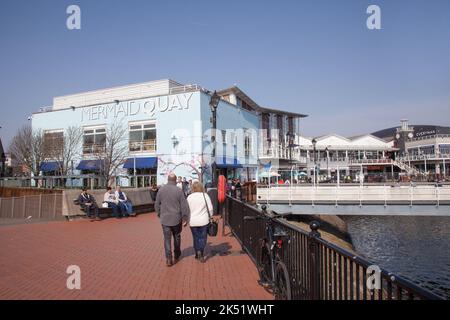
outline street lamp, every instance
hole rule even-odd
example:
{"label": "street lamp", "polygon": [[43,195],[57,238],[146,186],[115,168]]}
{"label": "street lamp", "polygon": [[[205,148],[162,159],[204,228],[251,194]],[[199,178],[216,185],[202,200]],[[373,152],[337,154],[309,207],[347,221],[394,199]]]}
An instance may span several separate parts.
{"label": "street lamp", "polygon": [[329,166],[329,150],[327,146],[325,149],[326,154],[327,168],[327,179],[330,179]]}
{"label": "street lamp", "polygon": [[317,141],[314,137],[312,140],[313,149],[313,153],[314,169],[314,187],[316,183],[316,166],[317,160],[316,147]]}
{"label": "street lamp", "polygon": [[216,140],[217,118],[217,108],[220,100],[220,96],[218,95],[216,91],[215,90],[213,94],[211,97],[209,104],[212,114],[212,120],[211,118],[212,126],[212,132],[211,141],[213,145],[212,154],[212,187],[216,187],[217,183],[216,174]]}
{"label": "street lamp", "polygon": [[294,139],[295,135],[289,132],[288,131],[286,134],[286,139],[288,144],[289,154],[289,159],[291,165],[292,163],[292,149],[294,145],[293,144],[293,137]]}

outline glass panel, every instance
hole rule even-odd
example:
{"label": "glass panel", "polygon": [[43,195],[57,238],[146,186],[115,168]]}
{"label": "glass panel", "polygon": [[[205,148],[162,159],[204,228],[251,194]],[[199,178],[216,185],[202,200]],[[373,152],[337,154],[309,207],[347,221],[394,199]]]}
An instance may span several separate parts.
{"label": "glass panel", "polygon": [[136,141],[138,142],[142,140],[142,131],[130,131],[129,136],[130,143],[131,142],[136,142]]}
{"label": "glass panel", "polygon": [[141,130],[142,126],[140,125],[132,125],[134,126],[130,126],[130,130]]}
{"label": "glass panel", "polygon": [[96,134],[95,137],[95,143],[97,144],[101,144],[101,145],[105,144],[106,140],[106,134]]}
{"label": "glass panel", "polygon": [[94,142],[94,136],[92,135],[84,135],[83,139],[84,141],[82,142],[86,145],[89,144],[93,144]]}
{"label": "glass panel", "polygon": [[156,130],[146,130],[143,132],[144,136],[143,139],[146,140],[152,139],[156,139]]}

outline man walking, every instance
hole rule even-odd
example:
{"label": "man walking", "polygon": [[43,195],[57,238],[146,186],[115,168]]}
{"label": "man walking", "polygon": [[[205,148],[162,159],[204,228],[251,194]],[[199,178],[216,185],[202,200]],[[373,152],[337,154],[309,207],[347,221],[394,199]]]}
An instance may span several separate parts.
{"label": "man walking", "polygon": [[[169,267],[177,262],[181,254],[181,239],[182,223],[186,224],[189,219],[190,212],[189,207],[183,192],[177,185],[177,176],[173,173],[168,176],[168,183],[160,188],[157,194],[155,204],[155,209],[157,214],[160,219],[162,226],[164,238],[164,245],[166,260],[166,265]],[[172,261],[171,240],[172,236],[174,240],[174,250],[173,259]]]}

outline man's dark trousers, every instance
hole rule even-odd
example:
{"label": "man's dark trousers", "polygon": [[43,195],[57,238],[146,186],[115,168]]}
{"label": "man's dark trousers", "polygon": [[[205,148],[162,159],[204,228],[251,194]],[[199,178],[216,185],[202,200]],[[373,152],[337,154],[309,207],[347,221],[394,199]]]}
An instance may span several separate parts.
{"label": "man's dark trousers", "polygon": [[171,259],[172,257],[171,246],[171,240],[173,236],[174,242],[174,257],[177,258],[181,255],[181,251],[180,247],[181,245],[181,241],[182,223],[179,224],[174,226],[168,226],[162,225],[164,240],[165,255],[167,259]]}

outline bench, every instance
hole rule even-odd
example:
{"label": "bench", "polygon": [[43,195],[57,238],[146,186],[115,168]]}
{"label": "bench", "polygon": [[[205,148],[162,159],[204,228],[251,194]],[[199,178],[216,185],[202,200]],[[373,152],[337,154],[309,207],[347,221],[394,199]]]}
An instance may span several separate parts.
{"label": "bench", "polygon": [[[154,211],[154,204],[152,203],[143,203],[145,204],[133,205],[133,214],[138,215],[136,214]],[[99,206],[97,202],[99,217],[101,218],[105,218],[112,217],[112,209],[110,208],[105,208],[100,205]],[[85,212],[82,207],[81,207],[77,198],[73,200],[74,205],[79,206],[80,211]]]}

